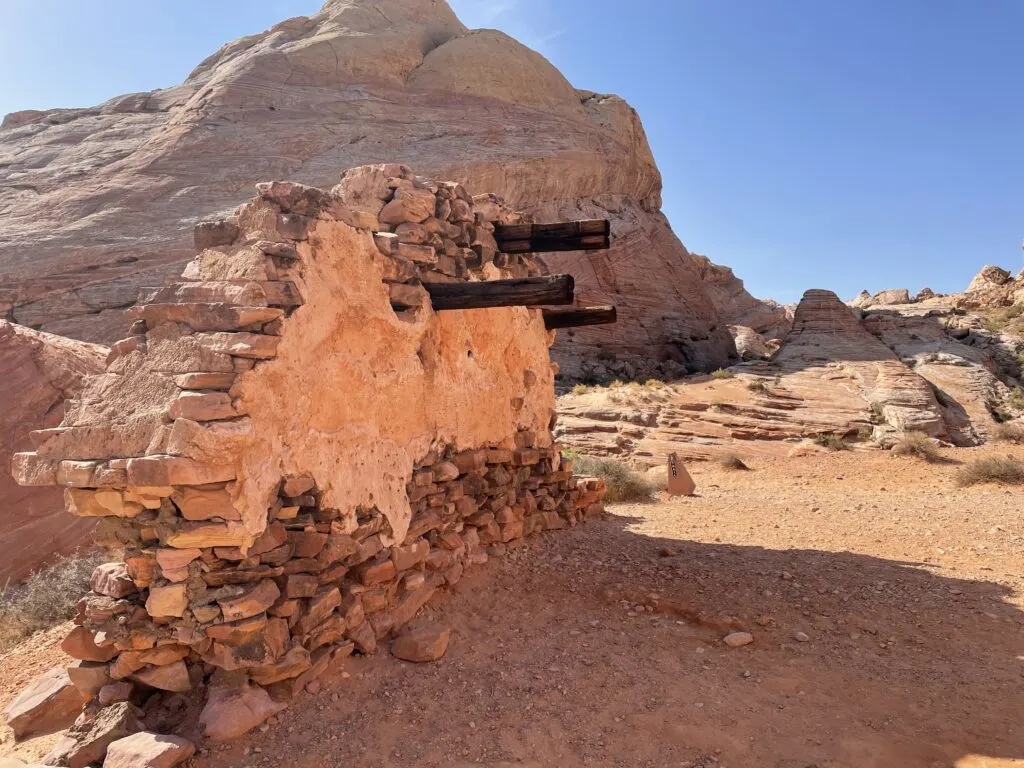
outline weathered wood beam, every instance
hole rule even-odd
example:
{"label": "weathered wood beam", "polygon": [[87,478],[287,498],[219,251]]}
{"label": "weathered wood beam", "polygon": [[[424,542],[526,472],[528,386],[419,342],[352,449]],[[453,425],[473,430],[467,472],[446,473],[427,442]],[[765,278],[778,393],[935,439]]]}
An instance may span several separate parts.
{"label": "weathered wood beam", "polygon": [[576,237],[590,235],[610,235],[610,221],[606,219],[598,220],[582,220],[547,224],[495,224],[495,235],[496,239],[515,240],[538,238],[559,238]]}
{"label": "weathered wood beam", "polygon": [[501,251],[506,253],[549,252],[584,250],[606,250],[610,248],[610,237],[598,235],[589,235],[581,237],[559,239],[549,238],[536,238],[528,240],[517,240],[511,241],[501,240],[497,241]]}
{"label": "weathered wood beam", "polygon": [[617,319],[616,306],[609,306],[584,307],[565,309],[542,309],[545,325],[548,330],[563,328],[610,324],[615,323]]}
{"label": "weathered wood beam", "polygon": [[455,310],[512,306],[530,306],[571,304],[574,299],[574,278],[570,275],[547,276],[475,282],[427,283],[423,286],[430,296],[434,310]]}
{"label": "weathered wood beam", "polygon": [[610,248],[610,220],[582,220],[549,224],[522,224],[496,225],[495,238],[501,251],[508,253],[565,251],[570,250],[595,250]]}

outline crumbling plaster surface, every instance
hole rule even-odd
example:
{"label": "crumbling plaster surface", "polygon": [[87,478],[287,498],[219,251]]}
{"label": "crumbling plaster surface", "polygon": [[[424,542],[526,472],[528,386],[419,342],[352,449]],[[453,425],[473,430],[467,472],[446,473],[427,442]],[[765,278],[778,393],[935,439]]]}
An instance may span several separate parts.
{"label": "crumbling plaster surface", "polygon": [[354,529],[356,508],[375,506],[387,517],[397,542],[404,538],[411,514],[406,489],[414,464],[436,444],[453,444],[460,449],[491,445],[513,449],[516,430],[533,430],[540,445],[550,445],[549,420],[554,404],[553,373],[548,360],[554,334],[546,331],[539,309],[505,308],[435,313],[426,306],[417,311],[415,321],[399,318],[391,308],[384,282],[385,262],[369,234],[336,221],[320,221],[300,249],[305,272],[297,281],[305,302],[284,323],[276,358],[261,363],[240,378],[231,393],[252,420],[252,435],[239,452],[235,506],[249,516],[244,522],[256,534],[266,522],[261,516],[276,495],[281,476],[311,474],[324,494],[321,506],[343,510]]}

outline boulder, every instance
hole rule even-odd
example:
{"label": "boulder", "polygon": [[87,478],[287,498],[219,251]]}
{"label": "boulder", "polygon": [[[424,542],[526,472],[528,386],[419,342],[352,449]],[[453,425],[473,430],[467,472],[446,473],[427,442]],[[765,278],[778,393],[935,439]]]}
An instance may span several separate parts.
{"label": "boulder", "polygon": [[969,293],[989,290],[995,287],[1004,285],[1010,281],[1012,277],[1010,272],[997,266],[990,265],[986,265],[977,273],[971,281],[966,290]]}
{"label": "boulder", "polygon": [[252,617],[264,612],[273,605],[280,596],[280,591],[275,583],[269,579],[265,579],[253,588],[236,598],[218,601],[226,622]]}
{"label": "boulder", "polygon": [[187,668],[184,661],[180,660],[170,664],[159,666],[153,666],[136,673],[131,677],[134,681],[161,690],[177,692],[185,692],[192,689],[192,685]]}
{"label": "boulder", "polygon": [[73,725],[44,759],[43,764],[65,766],[69,768],[83,768],[103,761],[109,745],[116,741],[142,730],[142,725],[139,719],[140,711],[129,702],[123,701],[100,709],[90,716],[84,717]]}
{"label": "boulder", "polygon": [[80,693],[83,701],[88,701],[110,682],[109,666],[104,663],[78,661],[71,665],[67,669],[69,677]]}
{"label": "boulder", "polygon": [[182,617],[188,606],[187,587],[182,583],[151,587],[146,603],[146,610],[152,617]]}
{"label": "boulder", "polygon": [[95,568],[90,580],[90,586],[95,593],[112,597],[116,599],[123,598],[135,593],[137,589],[134,581],[130,578],[126,564],[121,562],[105,563]]}
{"label": "boulder", "polygon": [[66,669],[55,667],[33,680],[4,710],[4,717],[7,724],[14,732],[15,740],[19,741],[54,732],[67,728],[74,723],[80,712],[85,699],[72,681]]}
{"label": "boulder", "polygon": [[240,737],[248,731],[264,722],[270,717],[285,708],[285,704],[275,702],[263,688],[256,686],[247,686],[239,688],[214,688],[210,690],[209,697],[200,717],[200,723],[205,737],[217,741],[224,741]]}
{"label": "boulder", "polygon": [[101,647],[96,644],[93,632],[82,626],[75,626],[61,644],[62,650],[74,659],[93,662],[108,662],[118,654],[117,648],[112,645]]}
{"label": "boulder", "polygon": [[777,348],[777,343],[769,344],[767,340],[751,328],[745,326],[729,325],[729,330],[733,337],[738,355],[744,360],[769,359]]}
{"label": "boulder", "polygon": [[195,752],[195,747],[189,740],[176,736],[142,731],[113,742],[108,746],[103,768],[171,768],[189,759]]}
{"label": "boulder", "polygon": [[[61,489],[54,487],[39,487],[39,483],[54,483],[56,477],[24,477],[35,484],[27,487],[17,484],[10,471],[13,454],[33,450],[30,435],[33,431],[56,427],[63,414],[62,403],[68,398],[76,397],[81,391],[85,377],[103,370],[108,348],[36,331],[0,320],[0,397],[5,405],[0,412],[0,494],[9,513],[0,517],[0,585],[21,578],[58,553],[69,553],[84,546],[95,521],[69,518],[65,513]],[[15,466],[16,474],[36,473],[42,468],[37,457],[30,465]]]}
{"label": "boulder", "polygon": [[447,649],[450,637],[450,629],[436,625],[432,625],[405,631],[394,640],[391,645],[391,654],[397,658],[407,661],[420,663],[436,661],[443,657]]}

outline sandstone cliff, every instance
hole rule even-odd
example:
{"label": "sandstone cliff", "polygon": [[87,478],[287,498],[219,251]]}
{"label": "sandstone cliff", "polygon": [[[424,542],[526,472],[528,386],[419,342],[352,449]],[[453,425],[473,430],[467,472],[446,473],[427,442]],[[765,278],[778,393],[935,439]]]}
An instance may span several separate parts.
{"label": "sandstone cliff", "polygon": [[661,464],[668,452],[699,459],[738,450],[745,455],[766,455],[824,449],[802,443],[810,438],[839,439],[866,449],[890,446],[908,431],[922,432],[938,440],[958,446],[975,446],[993,439],[998,423],[1024,417],[1021,377],[1024,364],[1024,283],[998,268],[986,267],[963,294],[940,296],[925,290],[912,299],[905,289],[860,294],[848,307],[831,291],[809,290],[796,308],[791,329],[776,353],[753,328],[732,327],[750,362],[730,368],[731,378],[694,377],[668,386],[642,387],[635,385],[580,389],[560,397],[558,437],[581,452],[624,456],[641,465]]}
{"label": "sandstone cliff", "polygon": [[57,489],[24,488],[15,483],[9,471],[12,453],[30,449],[29,431],[57,425],[64,415],[64,400],[79,395],[86,376],[103,370],[107,348],[34,331],[0,320],[0,369],[6,372],[0,380],[0,467],[0,553],[0,586],[20,577],[55,553],[72,551],[88,540],[84,533],[90,526],[87,521],[66,519],[63,496]]}
{"label": "sandstone cliff", "polygon": [[[548,258],[550,268],[578,274],[584,298],[618,303],[620,322],[614,330],[588,330],[560,340],[556,355],[567,373],[579,373],[582,357],[599,349],[607,356],[675,361],[672,370],[706,370],[726,364],[735,351],[725,324],[752,324],[716,311],[715,294],[704,285],[707,263],[688,254],[659,212],[661,181],[637,113],[620,98],[574,89],[547,60],[497,30],[466,30],[443,0],[331,0],[314,16],[289,19],[267,31],[232,42],[201,63],[180,87],[118,97],[94,108],[12,113],[0,129],[0,308],[19,323],[82,339],[111,342],[125,335],[121,309],[135,302],[139,286],[157,284],[180,273],[191,247],[190,229],[197,220],[236,207],[260,180],[285,178],[326,187],[336,183],[339,169],[372,162],[405,161],[423,173],[470,182],[475,192],[494,191],[539,220],[598,214],[613,219],[613,248],[598,254],[565,253]],[[764,314],[735,279],[725,289],[747,314]]]}

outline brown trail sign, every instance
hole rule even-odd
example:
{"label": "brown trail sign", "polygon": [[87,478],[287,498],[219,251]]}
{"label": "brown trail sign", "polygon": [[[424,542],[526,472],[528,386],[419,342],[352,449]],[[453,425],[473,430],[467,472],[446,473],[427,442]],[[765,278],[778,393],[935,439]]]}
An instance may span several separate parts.
{"label": "brown trail sign", "polygon": [[693,495],[696,487],[695,483],[684,466],[679,463],[677,454],[673,452],[668,457],[668,491],[670,495],[677,496],[683,495],[688,496]]}

